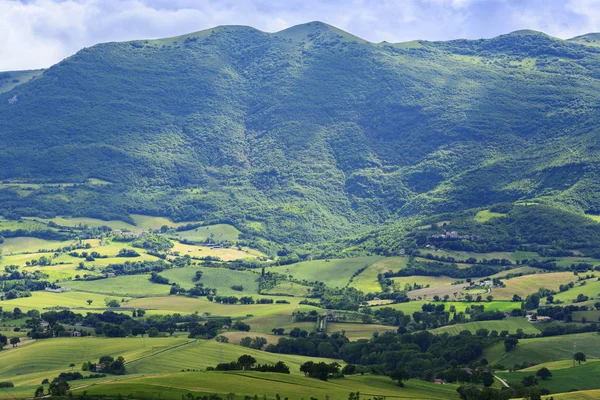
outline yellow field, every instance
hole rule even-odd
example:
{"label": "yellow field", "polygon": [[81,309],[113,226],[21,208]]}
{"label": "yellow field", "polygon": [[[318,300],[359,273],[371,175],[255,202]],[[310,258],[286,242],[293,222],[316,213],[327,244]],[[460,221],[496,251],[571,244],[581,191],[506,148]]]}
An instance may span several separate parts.
{"label": "yellow field", "polygon": [[514,294],[517,294],[523,298],[530,294],[537,292],[540,287],[558,291],[560,284],[565,284],[578,279],[572,272],[555,272],[553,273],[543,273],[523,276],[505,280],[503,280],[507,288],[493,288],[491,294],[498,300],[504,299],[508,300],[512,298]]}
{"label": "yellow field", "polygon": [[[37,309],[41,310],[52,307],[57,307],[82,308],[85,313],[85,309],[96,308],[105,308],[105,299],[116,299],[120,301],[122,297],[117,297],[90,293],[86,293],[73,291],[61,293],[56,293],[41,291],[32,292],[32,296],[3,301],[1,304],[5,310],[11,310],[15,307],[18,307],[25,311],[32,309]],[[88,306],[87,299],[93,300],[92,304]]]}
{"label": "yellow field", "polygon": [[250,249],[240,250],[234,247],[230,248],[219,248],[215,249],[204,246],[199,246],[175,242],[174,246],[171,250],[174,252],[179,252],[182,257],[187,254],[193,257],[205,257],[209,256],[214,257],[218,257],[225,261],[229,261],[238,259],[262,257],[265,255],[258,251]]}
{"label": "yellow field", "polygon": [[382,291],[377,278],[378,274],[390,271],[397,271],[406,267],[408,259],[408,257],[385,257],[387,258],[382,258],[370,265],[354,279],[350,286],[367,293],[373,293]]}

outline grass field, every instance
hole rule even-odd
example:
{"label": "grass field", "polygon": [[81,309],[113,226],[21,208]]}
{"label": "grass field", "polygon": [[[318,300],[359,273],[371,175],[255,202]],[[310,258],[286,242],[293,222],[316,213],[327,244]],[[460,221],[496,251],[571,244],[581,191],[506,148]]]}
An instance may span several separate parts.
{"label": "grass field", "polygon": [[192,230],[179,232],[177,233],[177,237],[182,240],[187,240],[191,242],[197,242],[195,243],[204,242],[210,238],[213,242],[230,241],[234,242],[238,240],[240,231],[231,225],[223,224],[216,224],[218,225],[203,226]]}
{"label": "grass field", "polygon": [[378,274],[387,272],[388,271],[397,271],[406,267],[408,261],[408,257],[386,257],[378,260],[373,263],[365,270],[355,277],[350,285],[366,293],[371,293],[380,292],[381,288],[377,278]]}
{"label": "grass field", "polygon": [[[553,369],[549,368],[552,374],[552,378],[545,380],[538,379],[538,386],[547,389],[552,393],[557,393],[566,392],[572,390],[581,390],[600,389],[600,380],[590,378],[599,376],[600,372],[600,362],[588,362],[573,366],[571,360],[571,367],[567,368]],[[527,370],[529,371],[505,372],[498,372],[497,375],[508,382],[512,385],[518,384],[526,376],[534,375],[535,371]],[[533,366],[536,372],[540,367],[536,369]]]}
{"label": "grass field", "polygon": [[[250,316],[285,315],[289,320],[293,311],[299,308],[298,303],[301,299],[288,297],[285,298],[292,304],[255,304],[243,305],[239,304],[233,305],[210,302],[204,298],[193,298],[178,296],[168,296],[166,297],[154,297],[133,299],[125,303],[127,307],[131,307],[148,309],[150,314],[192,313],[197,312],[200,314],[207,312],[215,316],[222,316],[243,317]],[[315,307],[307,306],[301,306],[301,309],[308,310],[315,309]]]}
{"label": "grass field", "polygon": [[84,337],[82,338],[58,338],[46,340],[39,340],[34,343],[18,348],[2,352],[0,367],[0,382],[5,380],[12,381],[15,385],[40,384],[40,373],[51,380],[54,375],[44,372],[57,370],[68,371],[70,362],[80,366],[85,361],[93,361],[104,355],[123,356],[127,362],[192,341],[188,339],[172,338],[110,338]]}
{"label": "grass field", "polygon": [[136,297],[141,296],[147,297],[155,295],[168,295],[171,287],[167,285],[156,284],[149,281],[150,275],[129,275],[105,279],[89,281],[76,281],[68,282],[66,285],[77,291],[90,292],[116,296]]}
{"label": "grass field", "polygon": [[299,297],[306,297],[310,292],[310,287],[302,285],[292,282],[286,281],[279,284],[275,287],[262,292],[265,294],[284,294]]}
{"label": "grass field", "polygon": [[231,332],[224,332],[219,336],[224,336],[228,338],[230,344],[238,345],[243,338],[248,337],[261,337],[267,340],[267,344],[276,344],[278,340],[284,336],[252,332],[233,331]]}
{"label": "grass field", "polygon": [[14,253],[39,252],[37,250],[54,250],[69,245],[71,242],[47,240],[30,237],[18,237],[14,238],[6,238],[0,246],[5,256]]}
{"label": "grass field", "polygon": [[[0,303],[4,308],[12,310],[14,307],[18,307],[25,311],[32,309],[36,309],[41,310],[54,307],[81,308],[85,309],[96,308],[105,308],[105,299],[114,299],[121,300],[123,296],[110,296],[102,294],[89,293],[74,291],[60,293],[56,293],[41,291],[32,292],[32,297],[26,297],[9,300],[6,300]],[[93,300],[91,305],[86,304],[88,299]]]}
{"label": "grass field", "polygon": [[[564,393],[554,394],[551,397],[557,400],[595,400],[600,398],[600,390],[588,390],[586,391],[580,391]],[[545,400],[550,399],[550,396],[548,397],[541,397]]]}
{"label": "grass field", "polygon": [[508,367],[516,364],[520,364],[525,361],[529,362],[542,363],[559,360],[568,360],[572,358],[575,343],[578,351],[583,352],[589,358],[600,358],[600,337],[595,333],[578,334],[530,339],[520,339],[516,348],[506,354],[502,343],[493,346],[485,350],[484,356],[491,363],[499,363]]}
{"label": "grass field", "polygon": [[294,264],[276,267],[269,267],[266,270],[293,276],[295,279],[310,281],[320,281],[331,287],[345,287],[354,273],[360,269],[368,266],[379,260],[382,257],[376,256],[343,259],[307,261]]}
{"label": "grass field", "polygon": [[265,255],[256,250],[246,249],[239,250],[235,247],[227,248],[212,248],[205,246],[201,246],[176,242],[175,241],[174,246],[171,250],[174,252],[178,252],[182,257],[187,254],[193,257],[218,257],[225,261],[240,259],[262,257]]}
{"label": "grass field", "polygon": [[407,381],[404,388],[400,388],[385,376],[354,376],[331,380],[326,382],[301,376],[270,373],[244,372],[191,372],[147,377],[142,377],[96,385],[85,389],[90,394],[121,394],[135,398],[157,398],[178,400],[190,393],[195,395],[219,393],[222,397],[231,392],[236,400],[257,395],[261,398],[272,400],[278,395],[294,400],[316,398],[334,400],[346,400],[350,392],[361,392],[361,398],[377,396],[410,400],[447,399],[457,399],[456,385],[441,385],[415,380]]}
{"label": "grass field", "polygon": [[494,259],[507,259],[513,261],[513,262],[520,261],[527,259],[540,258],[538,254],[534,252],[519,251],[511,252],[500,252],[478,253],[472,252],[437,249],[434,250],[430,249],[420,249],[421,254],[426,256],[427,252],[437,256],[455,257],[453,258],[460,260],[465,260],[472,257],[480,261],[485,259],[489,260]]}
{"label": "grass field", "polygon": [[[260,364],[284,361],[290,368],[291,375],[303,375],[299,370],[299,366],[309,360],[332,362],[332,360],[315,357],[306,357],[302,356],[270,353],[243,347],[232,344],[222,344],[213,340],[200,340],[187,345],[174,348],[137,361],[132,362],[127,365],[128,373],[134,374],[138,373],[143,374],[179,372],[183,369],[205,370],[207,367],[214,366],[221,362],[235,361],[240,356],[244,354],[252,355]],[[245,332],[247,336],[253,337],[251,332]],[[337,360],[340,364],[344,364],[341,360]]]}
{"label": "grass field", "polygon": [[586,280],[586,284],[581,286],[579,283],[575,283],[575,287],[564,292],[558,294],[554,296],[555,298],[565,302],[571,302],[575,300],[580,293],[587,296],[591,299],[589,300],[600,298],[600,282],[596,279],[592,279],[587,281]]}
{"label": "grass field", "polygon": [[491,332],[493,330],[500,332],[507,329],[511,333],[515,333],[518,329],[522,329],[525,334],[536,334],[540,332],[538,328],[524,318],[508,318],[503,320],[470,322],[470,323],[451,325],[431,330],[430,333],[438,334],[447,333],[451,335],[457,335],[462,331],[467,330],[474,334],[479,329],[486,329]]}
{"label": "grass field", "polygon": [[493,218],[502,217],[508,215],[506,214],[494,212],[487,210],[481,210],[476,214],[474,218],[475,220],[476,221],[481,223],[486,222]]}
{"label": "grass field", "polygon": [[369,339],[373,337],[373,333],[376,332],[382,333],[388,331],[396,332],[397,327],[391,326],[371,324],[351,323],[327,323],[327,333],[331,334],[331,333],[344,331],[346,336],[352,341],[363,339]]}
{"label": "grass field", "polygon": [[[195,285],[194,279],[196,271],[202,271],[203,275],[199,282],[204,284],[205,287],[216,288],[218,295],[233,295],[240,296],[258,293],[258,281],[259,275],[251,272],[230,270],[225,268],[197,267],[187,267],[183,268],[175,268],[161,272],[161,275],[184,288],[189,289]],[[244,290],[240,292],[230,288],[235,285],[239,285],[243,286]]]}
{"label": "grass field", "polygon": [[454,305],[456,309],[456,312],[464,312],[467,307],[471,307],[475,305],[483,305],[486,311],[510,311],[515,308],[520,308],[520,304],[506,301],[479,302],[455,302],[451,301],[445,302],[438,302],[420,300],[416,301],[412,301],[404,303],[391,304],[387,305],[372,307],[375,309],[387,307],[392,307],[390,308],[401,310],[406,314],[411,314],[415,311],[422,311],[422,305],[426,303],[440,304],[444,304],[446,310],[449,310],[450,306]]}
{"label": "grass field", "polygon": [[495,299],[502,300],[508,300],[512,299],[513,295],[517,294],[523,298],[530,294],[537,292],[539,288],[545,288],[557,291],[561,284],[566,284],[572,281],[576,281],[577,277],[571,272],[555,272],[553,273],[542,273],[524,276],[503,280],[503,283],[507,286],[504,288],[493,288],[491,293]]}

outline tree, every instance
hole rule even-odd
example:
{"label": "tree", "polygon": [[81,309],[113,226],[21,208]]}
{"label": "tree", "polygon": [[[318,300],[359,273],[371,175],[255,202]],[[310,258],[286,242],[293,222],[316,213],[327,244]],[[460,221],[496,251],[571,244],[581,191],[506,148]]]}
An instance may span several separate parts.
{"label": "tree", "polygon": [[256,363],[256,359],[250,355],[244,354],[238,358],[238,363],[242,366],[243,370],[245,370],[250,367]]}
{"label": "tree", "polygon": [[491,387],[494,382],[494,377],[490,372],[486,371],[481,376],[481,380],[484,386],[487,387]]}
{"label": "tree", "polygon": [[93,301],[92,299],[87,299],[89,300],[86,300],[88,304],[89,305],[90,305],[94,302]]}
{"label": "tree", "polygon": [[536,376],[542,379],[542,380],[546,380],[551,377],[552,377],[552,373],[545,367],[542,368],[536,372]]}
{"label": "tree", "polygon": [[74,363],[70,363],[69,367],[70,367],[72,371],[73,367],[75,367],[75,364]]}
{"label": "tree", "polygon": [[538,382],[534,375],[530,375],[523,378],[522,381],[523,386],[528,387],[534,386],[537,385]]}
{"label": "tree", "polygon": [[574,360],[577,361],[580,366],[581,362],[587,362],[585,354],[581,352],[578,352],[574,354]]}
{"label": "tree", "polygon": [[50,384],[49,389],[49,393],[53,395],[54,396],[65,396],[70,387],[68,383],[65,380],[61,379],[58,382],[54,381]]}
{"label": "tree", "polygon": [[140,317],[140,318],[144,316],[145,314],[145,310],[141,309],[138,309],[137,312],[138,317]]}
{"label": "tree", "polygon": [[390,374],[390,379],[398,381],[398,386],[403,387],[404,387],[404,385],[402,381],[407,380],[409,379],[409,375],[407,371],[402,368],[398,368]]}
{"label": "tree", "polygon": [[10,339],[10,343],[12,346],[13,347],[17,347],[18,343],[22,342],[21,341],[20,338],[16,337],[14,337]]}
{"label": "tree", "polygon": [[504,342],[505,351],[508,352],[512,350],[518,343],[518,339],[516,338],[506,338]]}
{"label": "tree", "polygon": [[240,346],[245,347],[250,347],[252,343],[252,338],[250,337],[245,337],[240,340]]}
{"label": "tree", "polygon": [[44,388],[43,386],[39,386],[35,391],[34,398],[42,397],[44,394]]}
{"label": "tree", "polygon": [[159,334],[159,330],[155,327],[153,327],[148,330],[148,336],[151,337],[157,337]]}

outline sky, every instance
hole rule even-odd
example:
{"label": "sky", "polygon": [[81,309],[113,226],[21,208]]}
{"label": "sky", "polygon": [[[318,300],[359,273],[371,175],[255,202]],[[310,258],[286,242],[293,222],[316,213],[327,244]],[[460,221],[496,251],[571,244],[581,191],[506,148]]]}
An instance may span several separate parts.
{"label": "sky", "polygon": [[283,0],[279,1],[271,0],[0,0],[0,28],[4,32],[0,41],[0,71],[46,68],[86,47],[103,42],[168,37],[210,28],[219,25],[248,25],[267,32],[275,32],[291,26],[317,20],[328,23],[372,42],[400,42],[418,39],[427,40],[471,39],[488,38],[521,29],[534,29],[564,39],[587,33],[600,31],[600,0]]}

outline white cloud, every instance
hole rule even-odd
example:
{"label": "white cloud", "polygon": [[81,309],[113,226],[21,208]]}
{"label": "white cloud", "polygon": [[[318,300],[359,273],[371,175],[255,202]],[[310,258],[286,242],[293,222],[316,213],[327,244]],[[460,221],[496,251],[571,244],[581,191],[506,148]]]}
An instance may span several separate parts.
{"label": "white cloud", "polygon": [[371,41],[404,41],[417,39],[438,40],[489,37],[519,29],[527,28],[541,30],[558,37],[569,37],[600,29],[600,0],[284,0],[21,0],[0,0],[0,25],[4,34],[0,46],[0,70],[8,70],[47,67],[83,48],[101,42],[173,36],[209,28],[217,25],[234,24],[250,25],[262,30],[271,32],[314,20],[324,21]]}

